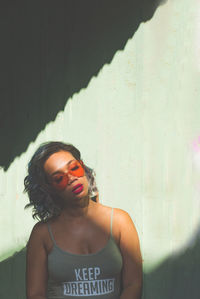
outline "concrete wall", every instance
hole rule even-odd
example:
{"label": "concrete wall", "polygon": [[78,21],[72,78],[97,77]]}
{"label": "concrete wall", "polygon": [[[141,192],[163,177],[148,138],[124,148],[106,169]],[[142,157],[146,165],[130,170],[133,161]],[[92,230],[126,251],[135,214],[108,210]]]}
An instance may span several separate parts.
{"label": "concrete wall", "polygon": [[[24,295],[24,283],[25,251],[21,249],[25,246],[31,229],[34,223],[31,217],[31,211],[23,211],[28,199],[23,193],[23,180],[26,174],[26,165],[38,145],[44,141],[59,140],[72,143],[80,149],[84,161],[96,171],[101,203],[121,208],[129,212],[138,230],[144,262],[144,299],[198,298],[199,258],[199,235],[200,187],[199,183],[200,163],[199,72],[200,68],[199,51],[199,22],[200,6],[197,1],[177,0],[169,0],[161,3],[152,0],[152,5],[147,2],[127,1],[126,7],[119,2],[99,5],[98,9],[88,1],[80,5],[80,12],[72,1],[67,2],[68,6],[62,1],[55,5],[51,1],[46,11],[44,2],[22,6],[33,17],[18,21],[15,6],[7,6],[5,12],[19,24],[17,32],[23,46],[19,45],[15,38],[15,55],[11,52],[12,62],[7,58],[3,79],[7,84],[4,90],[8,105],[4,112],[3,126],[4,132],[1,161],[3,167],[0,171],[0,205],[1,209],[0,230],[1,239],[0,248],[1,263],[0,270],[2,285],[0,292],[4,299],[13,297],[22,299]],[[81,12],[84,8],[89,17],[84,19]],[[33,18],[39,7],[39,19]],[[72,15],[70,20],[65,19],[65,13]],[[8,258],[18,250],[22,250],[12,258]],[[24,55],[19,56],[20,49],[24,51]],[[14,29],[8,26],[7,33]],[[35,45],[34,51],[30,50],[31,45]],[[24,24],[28,24],[28,29],[24,29]],[[11,38],[7,44],[12,45]]]}

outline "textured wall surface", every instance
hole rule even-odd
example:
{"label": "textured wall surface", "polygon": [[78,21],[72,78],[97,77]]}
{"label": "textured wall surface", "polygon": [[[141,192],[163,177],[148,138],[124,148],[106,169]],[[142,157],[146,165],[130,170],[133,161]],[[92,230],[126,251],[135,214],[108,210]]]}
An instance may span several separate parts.
{"label": "textured wall surface", "polygon": [[[14,292],[16,297],[23,299],[24,282],[18,277],[23,277],[25,251],[21,249],[25,246],[33,224],[30,210],[24,211],[24,206],[28,201],[27,196],[23,194],[23,180],[26,174],[27,163],[38,145],[44,141],[59,140],[72,143],[81,150],[83,161],[96,170],[98,187],[100,192],[100,200],[103,204],[121,208],[129,212],[138,230],[144,262],[144,299],[161,299],[198,298],[199,290],[198,286],[200,250],[199,234],[200,190],[200,105],[199,98],[200,90],[199,77],[200,65],[199,52],[200,4],[195,0],[168,0],[145,10],[145,0],[141,16],[136,23],[128,22],[112,23],[127,32],[119,47],[117,43],[106,61],[100,60],[98,52],[94,45],[83,65],[84,54],[73,39],[68,47],[68,58],[70,69],[66,68],[68,72],[62,86],[82,78],[80,74],[83,70],[92,69],[90,58],[95,62],[95,57],[101,62],[76,88],[71,84],[71,89],[61,92],[65,95],[62,104],[52,86],[48,104],[48,94],[43,90],[40,101],[45,94],[46,106],[38,102],[34,108],[34,119],[27,118],[21,129],[32,124],[32,128],[38,129],[15,151],[14,145],[10,142],[6,163],[0,171],[0,205],[1,209],[0,228],[1,241],[0,246],[0,274],[3,282],[0,291],[3,299],[12,298]],[[47,73],[44,77],[46,90],[51,87],[54,76],[58,83],[63,74],[46,61],[43,66]],[[108,53],[107,43],[113,35],[114,29],[106,33],[100,27],[99,32],[107,34],[108,40],[102,38],[101,49],[102,57]],[[54,111],[56,115],[46,119],[46,123],[37,128],[37,116],[40,120],[56,107],[57,101],[62,107]],[[29,88],[29,92],[35,92],[35,96],[30,101],[38,100],[33,81]],[[52,42],[50,46],[48,60],[56,53]],[[97,36],[92,36],[84,41],[86,45],[94,39],[95,46]],[[11,258],[7,258],[18,250],[22,250]],[[14,291],[9,286],[10,282],[14,284]],[[80,51],[79,55],[75,56],[75,51]],[[74,65],[69,62],[77,60]],[[135,17],[130,14],[129,20]],[[32,107],[30,103],[30,116]],[[123,31],[118,34],[123,36]],[[3,155],[7,152],[4,148]]]}

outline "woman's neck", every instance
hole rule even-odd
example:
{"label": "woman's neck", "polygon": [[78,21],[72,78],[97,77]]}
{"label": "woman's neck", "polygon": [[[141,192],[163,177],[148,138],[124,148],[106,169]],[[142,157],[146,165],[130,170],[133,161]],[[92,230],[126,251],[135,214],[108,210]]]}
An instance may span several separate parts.
{"label": "woman's neck", "polygon": [[90,198],[88,198],[78,204],[74,205],[66,205],[64,209],[62,210],[61,217],[64,221],[64,219],[77,218],[84,218],[88,216],[89,210],[97,203],[93,202]]}

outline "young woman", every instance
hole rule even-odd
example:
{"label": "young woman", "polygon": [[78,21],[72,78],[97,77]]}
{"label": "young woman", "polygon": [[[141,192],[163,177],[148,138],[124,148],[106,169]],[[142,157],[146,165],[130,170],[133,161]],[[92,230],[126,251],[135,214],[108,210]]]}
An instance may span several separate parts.
{"label": "young woman", "polygon": [[41,220],[33,227],[27,247],[27,269],[26,273],[27,283],[27,299],[62,299],[67,298],[114,299],[140,299],[142,286],[142,262],[138,236],[133,223],[128,213],[120,209],[109,207],[98,203],[98,191],[95,184],[93,171],[82,162],[79,150],[72,145],[59,142],[50,142],[41,145],[32,158],[28,166],[28,174],[25,180],[25,191],[29,194],[30,203],[26,206],[33,206],[33,216]]}

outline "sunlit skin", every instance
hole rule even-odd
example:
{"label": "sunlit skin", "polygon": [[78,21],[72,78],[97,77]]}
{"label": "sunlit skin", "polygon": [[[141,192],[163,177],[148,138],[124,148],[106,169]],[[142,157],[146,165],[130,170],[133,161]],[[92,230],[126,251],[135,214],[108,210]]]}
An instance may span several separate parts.
{"label": "sunlit skin", "polygon": [[[76,254],[87,254],[96,253],[106,246],[110,235],[110,220],[111,208],[91,200],[88,194],[88,181],[86,176],[76,176],[81,174],[81,169],[76,172],[70,171],[69,166],[75,159],[70,152],[60,151],[51,155],[46,161],[44,165],[44,170],[47,176],[49,183],[52,184],[53,177],[58,174],[65,174],[67,179],[67,183],[65,188],[65,181],[60,191],[55,189],[64,200],[65,205],[60,215],[54,219],[50,221],[52,231],[57,245],[64,250]],[[121,252],[123,260],[122,279],[122,291],[120,299],[141,299],[142,279],[142,261],[138,236],[133,222],[127,212],[120,209],[114,208],[112,235]],[[33,229],[27,247],[27,264],[26,277],[27,299],[47,299],[46,294],[46,288],[48,280],[48,256],[53,248],[53,244],[48,231],[46,223],[38,222]],[[77,194],[72,192],[73,188],[78,184],[82,184],[83,188],[81,192]]]}
{"label": "sunlit skin", "polygon": [[[50,184],[54,181],[59,174],[65,174],[68,180],[68,182],[65,188],[61,190],[57,190],[55,187],[55,189],[59,194],[65,201],[67,209],[68,208],[72,208],[77,205],[81,207],[87,205],[89,201],[88,190],[88,181],[84,172],[83,176],[77,176],[70,171],[69,172],[69,167],[75,162],[77,161],[70,152],[62,151],[60,151],[53,154],[48,158],[44,164],[44,169]],[[78,194],[74,194],[72,191],[75,185],[77,185],[78,184],[82,184],[83,186],[83,190],[82,192]]]}
{"label": "sunlit skin", "polygon": [[69,182],[69,176],[70,174],[75,177],[83,177],[85,173],[84,167],[82,161],[72,160],[67,165],[67,172],[57,171],[52,175],[51,176],[52,178],[50,183],[55,189],[59,191],[63,191],[67,186]]}

